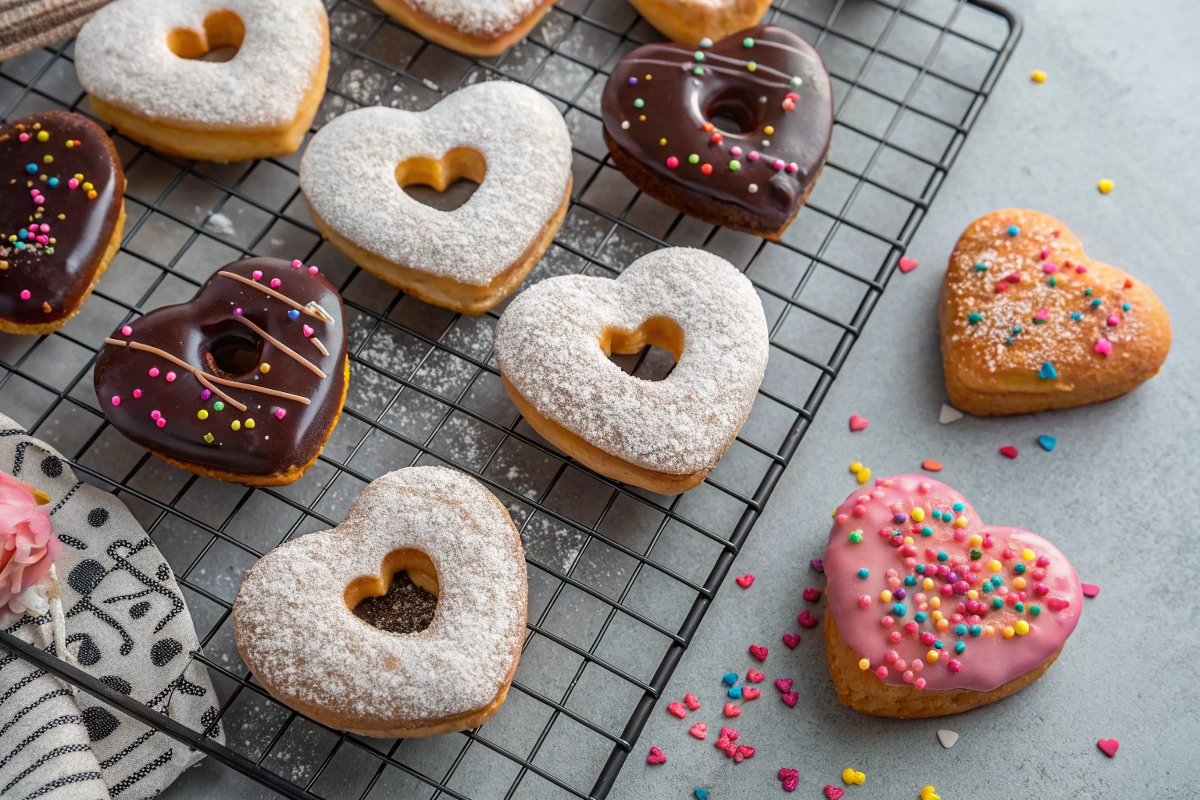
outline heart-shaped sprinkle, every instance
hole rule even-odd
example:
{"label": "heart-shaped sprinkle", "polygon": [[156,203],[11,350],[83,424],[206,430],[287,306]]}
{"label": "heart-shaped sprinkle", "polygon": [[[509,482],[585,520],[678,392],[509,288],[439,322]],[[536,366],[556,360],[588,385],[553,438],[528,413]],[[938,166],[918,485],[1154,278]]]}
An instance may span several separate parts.
{"label": "heart-shaped sprinkle", "polygon": [[805,601],[812,602],[817,602],[820,598],[822,593],[820,589],[810,587],[804,589],[802,594]]}
{"label": "heart-shaped sprinkle", "polygon": [[781,679],[776,679],[774,683],[777,689],[785,693],[791,690],[793,683],[793,679],[787,678],[779,678]]}
{"label": "heart-shaped sprinkle", "polygon": [[747,673],[746,679],[750,682],[757,683],[765,679],[766,675],[752,668],[750,668]]}
{"label": "heart-shaped sprinkle", "polygon": [[687,693],[684,698],[684,702],[690,710],[698,710],[701,706],[700,702],[693,693]]}
{"label": "heart-shaped sprinkle", "polygon": [[782,701],[790,707],[794,707],[798,701],[798,692],[793,691],[785,693],[781,696]]}
{"label": "heart-shaped sprinkle", "polygon": [[899,259],[898,266],[902,273],[907,273],[919,266],[919,262],[917,260],[904,256]]}
{"label": "heart-shaped sprinkle", "polygon": [[1040,435],[1037,440],[1039,445],[1046,451],[1050,452],[1055,449],[1057,441],[1056,437],[1048,435]]}
{"label": "heart-shaped sprinkle", "polygon": [[950,424],[960,419],[965,415],[961,411],[947,404],[942,404],[939,416],[939,423],[944,424]]}
{"label": "heart-shaped sprinkle", "polygon": [[824,573],[824,564],[823,559],[815,558],[810,560],[810,567],[815,571],[819,573]]}
{"label": "heart-shaped sprinkle", "polygon": [[936,793],[935,788],[931,785],[927,785],[922,790],[919,796],[919,800],[940,800],[940,796]]}
{"label": "heart-shaped sprinkle", "polygon": [[738,731],[727,726],[723,726],[720,731],[721,737],[726,738],[730,741],[736,741],[740,735]]}
{"label": "heart-shaped sprinkle", "polygon": [[734,672],[725,673],[722,677],[722,681],[729,686],[735,685],[738,681],[739,675]]}
{"label": "heart-shaped sprinkle", "polygon": [[818,624],[819,620],[807,610],[803,610],[797,617],[797,620],[800,625],[805,628],[813,628]]}
{"label": "heart-shaped sprinkle", "polygon": [[840,800],[845,794],[845,790],[831,785],[826,785],[824,788],[824,793],[828,800]]}
{"label": "heart-shaped sprinkle", "polygon": [[865,773],[847,767],[842,774],[842,778],[843,782],[849,785],[862,785],[865,781]]}
{"label": "heart-shaped sprinkle", "polygon": [[689,728],[689,733],[694,737],[701,740],[706,739],[707,728],[707,724],[703,722],[698,722]]}
{"label": "heart-shaped sprinkle", "polygon": [[701,787],[697,787],[693,789],[693,793],[696,799],[697,800],[707,800],[709,796],[709,791],[706,789]]}
{"label": "heart-shaped sprinkle", "polygon": [[1085,597],[1096,597],[1100,592],[1100,588],[1097,584],[1081,583],[1081,588]]}
{"label": "heart-shaped sprinkle", "polygon": [[778,775],[779,779],[783,782],[783,789],[787,792],[792,792],[797,788],[799,776],[798,770],[784,767],[780,769]]}
{"label": "heart-shaped sprinkle", "polygon": [[760,696],[761,692],[757,688],[747,686],[742,688],[742,699],[748,701],[756,699]]}
{"label": "heart-shaped sprinkle", "polygon": [[1102,739],[1104,738],[1098,740],[1097,745],[1101,751],[1111,758],[1115,756],[1120,746],[1120,742],[1116,738]]}
{"label": "heart-shaped sprinkle", "polygon": [[667,757],[663,751],[656,746],[652,746],[646,759],[649,764],[654,765],[662,764],[667,761]]}
{"label": "heart-shaped sprinkle", "polygon": [[736,745],[733,744],[731,739],[726,736],[721,736],[715,744],[715,748],[722,750],[727,756],[732,757],[736,751]]}
{"label": "heart-shaped sprinkle", "polygon": [[734,718],[741,714],[741,708],[733,703],[728,701],[724,706],[724,713],[726,717]]}
{"label": "heart-shaped sprinkle", "polygon": [[735,580],[738,585],[744,589],[750,587],[753,583],[756,577],[752,574],[746,574],[741,576],[736,577]]}
{"label": "heart-shaped sprinkle", "polygon": [[794,649],[797,647],[801,640],[800,634],[793,633],[783,634],[782,639],[785,645],[790,649]]}
{"label": "heart-shaped sprinkle", "polygon": [[682,702],[675,701],[667,705],[667,711],[678,718],[683,720],[687,715],[687,710]]}
{"label": "heart-shaped sprinkle", "polygon": [[1000,454],[1010,459],[1015,459],[1018,457],[1019,453],[1018,449],[1014,446],[1010,445],[1006,445],[999,449]]}
{"label": "heart-shaped sprinkle", "polygon": [[932,472],[939,472],[944,468],[941,462],[931,459],[927,459],[922,462],[922,469]]}
{"label": "heart-shaped sprinkle", "polygon": [[752,758],[756,752],[756,748],[746,745],[737,745],[736,748],[734,758],[735,763],[739,763],[745,759]]}
{"label": "heart-shaped sprinkle", "polygon": [[937,732],[937,737],[940,743],[944,748],[948,749],[954,746],[960,736],[954,731],[947,729],[939,729]]}
{"label": "heart-shaped sprinkle", "polygon": [[861,417],[857,414],[853,414],[849,419],[849,426],[851,431],[856,432],[864,430],[870,425],[869,421]]}
{"label": "heart-shaped sprinkle", "polygon": [[765,661],[768,655],[768,649],[764,646],[760,646],[752,643],[749,647],[749,653],[760,662]]}

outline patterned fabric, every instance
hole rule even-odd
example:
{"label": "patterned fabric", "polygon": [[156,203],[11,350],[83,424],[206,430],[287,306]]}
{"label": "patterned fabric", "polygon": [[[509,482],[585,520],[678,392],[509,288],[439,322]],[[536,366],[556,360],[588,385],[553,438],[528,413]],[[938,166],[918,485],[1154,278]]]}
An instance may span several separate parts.
{"label": "patterned fabric", "polygon": [[[187,656],[199,646],[186,605],[170,568],[127,508],[113,495],[79,481],[53,449],[29,436],[9,418],[0,414],[0,468],[51,495],[51,521],[64,549],[55,566],[62,602],[42,617],[27,616],[6,630],[74,664],[114,689],[222,742],[225,738],[216,719],[218,702],[205,668]],[[203,756],[8,653],[0,650],[0,796],[17,800],[89,800],[154,797]]]}
{"label": "patterned fabric", "polygon": [[48,45],[74,35],[98,8],[111,0],[0,0],[0,60],[8,59],[37,48]]}

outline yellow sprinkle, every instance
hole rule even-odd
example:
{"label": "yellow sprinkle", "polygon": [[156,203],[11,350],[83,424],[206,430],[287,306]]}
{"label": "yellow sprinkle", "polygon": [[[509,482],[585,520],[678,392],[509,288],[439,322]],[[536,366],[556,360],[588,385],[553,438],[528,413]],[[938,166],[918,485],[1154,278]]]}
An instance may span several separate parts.
{"label": "yellow sprinkle", "polygon": [[45,155],[43,158],[43,162],[47,164],[53,163],[54,159],[53,156],[49,155]]}
{"label": "yellow sprinkle", "polygon": [[665,146],[667,143],[667,139],[665,138],[660,138],[659,143],[660,146]]}
{"label": "yellow sprinkle", "polygon": [[849,469],[851,473],[857,473],[863,469],[861,462],[856,461],[851,464]]}
{"label": "yellow sprinkle", "polygon": [[979,598],[979,594],[978,590],[972,589],[967,591],[967,595],[968,599],[972,600],[976,600]]}
{"label": "yellow sprinkle", "polygon": [[43,491],[35,489],[33,492],[33,496],[39,506],[47,504],[51,501],[50,495]]}
{"label": "yellow sprinkle", "polygon": [[856,477],[857,481],[860,485],[868,482],[871,477],[871,471],[869,468],[865,468],[857,472]]}
{"label": "yellow sprinkle", "polygon": [[865,658],[861,658],[858,663],[860,670],[868,670],[870,667],[870,661]]}
{"label": "yellow sprinkle", "polygon": [[46,131],[40,131],[37,135],[37,140],[40,142],[45,142],[49,140],[49,133]]}
{"label": "yellow sprinkle", "polygon": [[0,270],[6,270],[10,267],[7,261],[0,260]]}
{"label": "yellow sprinkle", "polygon": [[80,173],[76,173],[73,177],[78,181],[82,181],[84,176]]}
{"label": "yellow sprinkle", "polygon": [[773,126],[768,125],[764,129],[764,133],[769,136],[774,134],[775,130]]}
{"label": "yellow sprinkle", "polygon": [[1011,626],[1007,626],[1002,630],[1002,634],[1004,638],[1012,638],[1015,634],[1015,629]]}
{"label": "yellow sprinkle", "polygon": [[1114,187],[1114,182],[1110,179],[1101,179],[1098,183],[1098,189],[1103,194],[1108,194]]}
{"label": "yellow sprinkle", "polygon": [[925,516],[923,509],[919,507],[912,509],[911,514],[912,519],[916,522],[920,522],[924,520]]}
{"label": "yellow sprinkle", "polygon": [[74,146],[74,141],[69,139],[65,142],[65,146],[69,149],[73,148]]}
{"label": "yellow sprinkle", "polygon": [[886,589],[881,591],[880,596],[880,600],[883,602],[890,602],[892,598],[892,592]]}
{"label": "yellow sprinkle", "polygon": [[970,546],[977,547],[982,544],[982,538],[980,535],[976,534],[970,537],[968,541]]}
{"label": "yellow sprinkle", "polygon": [[939,631],[943,631],[947,629],[950,623],[949,620],[942,618],[937,621],[936,626]]}
{"label": "yellow sprinkle", "polygon": [[1020,590],[1026,588],[1027,584],[1026,579],[1023,577],[1018,576],[1013,579],[1013,584],[1016,589]]}
{"label": "yellow sprinkle", "polygon": [[86,192],[91,191],[94,187],[91,182],[83,182],[80,187]]}
{"label": "yellow sprinkle", "polygon": [[1041,70],[1035,70],[1031,76],[1032,81],[1039,84],[1044,83],[1046,80],[1047,76],[1045,72]]}
{"label": "yellow sprinkle", "polygon": [[931,608],[936,609],[940,608],[941,598],[937,597],[931,597],[929,603]]}
{"label": "yellow sprinkle", "polygon": [[1024,635],[1028,633],[1030,629],[1028,622],[1024,620],[1019,620],[1015,626],[1015,630],[1017,635]]}
{"label": "yellow sprinkle", "polygon": [[652,75],[650,74],[646,74],[644,78],[644,79],[648,81],[652,80]]}
{"label": "yellow sprinkle", "polygon": [[914,539],[910,536],[906,536],[903,541],[905,542],[903,543],[907,545],[911,545],[914,543]]}
{"label": "yellow sprinkle", "polygon": [[1032,550],[1027,548],[1022,551],[1022,558],[1027,561],[1032,561],[1036,558],[1036,553]]}
{"label": "yellow sprinkle", "polygon": [[270,367],[269,363],[265,362],[260,365],[260,372],[264,374],[268,373],[270,371]]}
{"label": "yellow sprinkle", "polygon": [[992,625],[988,625],[984,627],[984,637],[993,637],[995,633],[995,629]]}
{"label": "yellow sprinkle", "polygon": [[935,621],[939,621],[943,619],[944,615],[939,611],[934,610],[932,617]]}
{"label": "yellow sprinkle", "polygon": [[253,418],[248,418],[245,423],[245,427],[248,429],[253,429],[255,426],[255,422]]}
{"label": "yellow sprinkle", "polygon": [[923,589],[928,590],[934,588],[934,581],[930,578],[927,577],[923,579],[922,586]]}
{"label": "yellow sprinkle", "polygon": [[241,427],[241,423],[237,420],[231,421],[231,430],[238,431]]}
{"label": "yellow sprinkle", "polygon": [[965,528],[969,523],[968,519],[964,516],[959,516],[955,521],[955,525],[960,528]]}
{"label": "yellow sprinkle", "polygon": [[639,115],[639,121],[643,121],[642,122],[646,121],[646,117],[643,113],[643,115]]}
{"label": "yellow sprinkle", "polygon": [[208,411],[204,409],[200,409],[197,413],[197,419],[204,420],[208,418]]}
{"label": "yellow sprinkle", "polygon": [[926,655],[926,661],[930,663],[935,663],[938,659],[938,651],[934,650],[929,650]]}
{"label": "yellow sprinkle", "polygon": [[998,572],[1002,569],[1002,565],[1000,561],[996,560],[991,560],[988,565],[988,569],[992,572]]}

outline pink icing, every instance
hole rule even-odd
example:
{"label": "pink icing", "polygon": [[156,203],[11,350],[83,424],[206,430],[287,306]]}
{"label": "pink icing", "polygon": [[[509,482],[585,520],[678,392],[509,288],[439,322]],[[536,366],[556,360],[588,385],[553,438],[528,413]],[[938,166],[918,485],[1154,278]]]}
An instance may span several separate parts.
{"label": "pink icing", "polygon": [[33,495],[34,487],[0,471],[0,621],[7,622],[24,614],[27,609],[41,613],[46,607],[45,598],[38,591],[47,580],[49,567],[61,554],[61,544],[53,534],[50,522],[49,506],[39,506]]}
{"label": "pink icing", "polygon": [[[1038,666],[1060,648],[1076,627],[1084,598],[1076,572],[1060,551],[1038,535],[1016,528],[985,525],[964,498],[948,486],[924,476],[902,475],[878,480],[874,488],[857,490],[838,508],[824,558],[829,608],[845,642],[886,683],[897,685],[907,682],[929,690],[962,689],[989,691]],[[934,612],[940,612],[947,625],[939,631]],[[995,575],[1003,582],[982,591]],[[912,511],[918,507],[923,520],[915,521]],[[1004,601],[1001,609],[992,607],[996,597]],[[933,663],[926,658],[932,650],[939,655]],[[965,646],[960,654],[954,649],[960,641]],[[860,542],[851,541],[854,533],[862,534]],[[935,519],[933,511],[949,513]],[[884,601],[884,590],[893,594]],[[918,611],[926,617],[918,623]]]}

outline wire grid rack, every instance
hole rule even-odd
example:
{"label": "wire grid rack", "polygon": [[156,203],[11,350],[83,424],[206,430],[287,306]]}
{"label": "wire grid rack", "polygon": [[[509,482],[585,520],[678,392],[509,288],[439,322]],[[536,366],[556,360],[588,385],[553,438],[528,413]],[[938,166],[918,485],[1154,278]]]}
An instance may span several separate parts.
{"label": "wire grid rack", "polygon": [[[779,244],[698,223],[638,193],[610,163],[601,135],[598,98],[611,67],[637,44],[662,38],[622,0],[563,0],[525,40],[495,59],[472,60],[426,42],[361,0],[327,0],[333,44],[329,87],[314,126],[364,104],[423,110],[460,85],[491,79],[517,80],[544,92],[562,110],[573,136],[575,191],[565,223],[529,282],[568,272],[613,276],[642,254],[666,245],[702,246],[736,263],[758,287],[771,332],[770,366],[748,423],[704,484],[677,498],[658,496],[608,480],[567,459],[529,428],[504,394],[491,354],[492,332],[503,306],[476,318],[424,305],[371,277],[321,240],[298,191],[298,156],[227,165],[175,161],[114,135],[129,180],[123,248],[76,319],[49,337],[0,336],[0,409],[65,454],[79,477],[122,496],[172,565],[191,609],[202,648],[190,657],[205,664],[219,694],[226,746],[150,711],[81,672],[4,634],[1,644],[286,797],[605,798],[653,708],[950,168],[1021,32],[1012,13],[986,0],[778,0],[766,19],[800,34],[819,49],[833,78],[836,122],[829,164],[806,206]],[[432,462],[455,466],[482,481],[506,503],[526,542],[530,584],[528,636],[507,703],[480,729],[426,740],[373,740],[325,729],[272,700],[248,672],[234,647],[229,609],[243,573],[262,553],[293,537],[334,526],[366,482],[395,467]],[[132,445],[104,422],[90,375],[101,339],[124,322],[161,306],[187,300],[214,268],[249,253],[317,262],[345,295],[353,376],[342,420],[316,465],[293,487],[251,490],[182,473]],[[89,112],[67,41],[0,64],[0,119],[52,108]],[[632,374],[653,379],[669,373],[671,356],[651,348],[616,360]]]}

